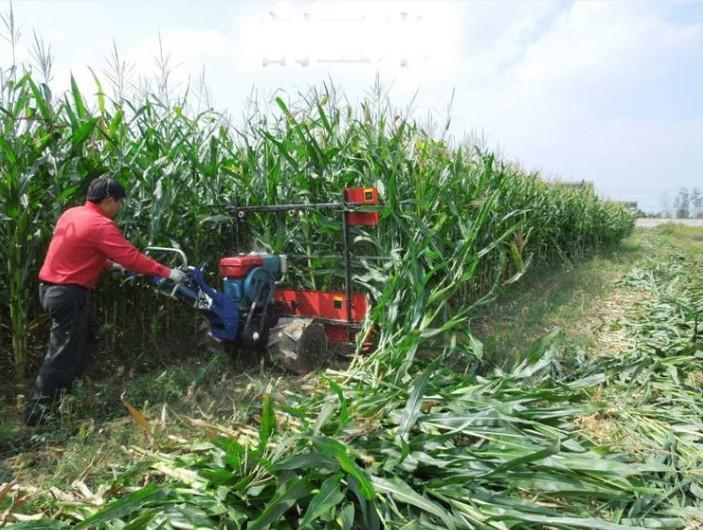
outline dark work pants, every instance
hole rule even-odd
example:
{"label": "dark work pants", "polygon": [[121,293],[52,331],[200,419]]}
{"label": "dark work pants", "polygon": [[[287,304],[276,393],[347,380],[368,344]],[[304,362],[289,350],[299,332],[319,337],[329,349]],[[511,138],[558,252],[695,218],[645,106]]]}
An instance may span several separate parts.
{"label": "dark work pants", "polygon": [[31,398],[36,399],[56,398],[60,391],[69,388],[76,378],[80,377],[95,354],[100,327],[99,322],[92,316],[90,308],[90,290],[78,286],[56,285],[40,283],[39,294],[41,306],[50,315],[52,322],[48,351],[35,382]]}

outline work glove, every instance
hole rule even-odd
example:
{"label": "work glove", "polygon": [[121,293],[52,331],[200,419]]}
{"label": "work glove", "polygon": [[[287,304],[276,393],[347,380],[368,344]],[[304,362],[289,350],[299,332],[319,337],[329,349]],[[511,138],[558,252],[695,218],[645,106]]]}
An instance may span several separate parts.
{"label": "work glove", "polygon": [[121,265],[117,263],[113,262],[110,267],[110,271],[113,275],[114,276],[123,276],[128,274],[128,272],[126,268]]}
{"label": "work glove", "polygon": [[176,283],[185,283],[187,279],[187,277],[186,273],[179,269],[173,268],[175,269],[171,269],[169,276],[169,280],[170,280]]}

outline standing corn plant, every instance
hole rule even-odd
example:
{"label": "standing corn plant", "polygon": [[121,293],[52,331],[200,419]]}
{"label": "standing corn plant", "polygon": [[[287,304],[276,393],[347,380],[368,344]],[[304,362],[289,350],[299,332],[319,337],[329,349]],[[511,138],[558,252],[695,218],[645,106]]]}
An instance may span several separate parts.
{"label": "standing corn plant", "polygon": [[[27,359],[27,330],[37,311],[31,287],[53,222],[60,211],[80,200],[90,179],[107,172],[121,180],[129,192],[129,202],[120,220],[128,236],[141,246],[152,244],[178,244],[199,264],[210,265],[231,250],[231,223],[227,208],[234,200],[243,205],[284,202],[321,202],[338,199],[345,187],[376,185],[383,201],[379,230],[352,232],[355,254],[391,257],[385,262],[362,260],[354,263],[356,287],[367,291],[376,303],[368,328],[380,329],[378,354],[371,358],[379,374],[391,366],[406,371],[419,350],[451,347],[473,348],[467,324],[472,305],[485,302],[496,286],[518,279],[528,263],[577,258],[597,246],[618,241],[632,228],[632,219],[621,210],[600,201],[589,191],[557,188],[472,146],[452,147],[434,138],[380,97],[363,103],[358,110],[343,104],[334,90],[313,91],[290,103],[278,98],[236,128],[212,110],[191,116],[186,99],[172,98],[164,103],[148,93],[138,105],[122,94],[118,101],[108,101],[96,76],[96,108],[90,108],[75,81],[69,91],[57,98],[28,74],[4,87],[2,153],[3,180],[2,239],[6,259],[0,287],[8,296],[7,326],[11,330],[16,371],[21,374]],[[341,247],[336,220],[316,213],[301,217],[266,218],[254,216],[245,235],[250,249],[308,255],[340,254]],[[302,287],[333,288],[342,284],[341,268],[335,260],[307,258],[291,269],[291,280]],[[131,315],[136,324],[150,320],[155,302],[140,295],[132,302],[110,287],[101,299],[101,308],[111,308],[115,320]]]}

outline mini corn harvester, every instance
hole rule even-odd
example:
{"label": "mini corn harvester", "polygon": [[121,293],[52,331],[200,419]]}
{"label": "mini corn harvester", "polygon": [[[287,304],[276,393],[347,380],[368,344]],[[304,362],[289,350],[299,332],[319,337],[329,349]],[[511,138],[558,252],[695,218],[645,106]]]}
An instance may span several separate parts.
{"label": "mini corn harvester", "polygon": [[[328,357],[329,344],[344,348],[354,345],[355,337],[368,310],[366,295],[351,291],[351,246],[349,240],[349,226],[376,226],[379,222],[379,211],[370,211],[368,207],[379,204],[376,187],[345,189],[342,202],[231,207],[236,221],[234,237],[235,250],[240,247],[240,232],[249,213],[276,213],[311,210],[341,212],[343,247],[344,291],[318,291],[297,289],[286,286],[284,281],[287,265],[287,256],[256,253],[245,254],[241,253],[219,260],[219,271],[222,278],[222,291],[212,288],[207,282],[202,268],[188,266],[186,255],[181,250],[161,247],[150,247],[149,251],[172,252],[179,254],[188,277],[186,284],[174,284],[163,278],[154,279],[161,290],[198,310],[207,320],[211,337],[218,341],[243,349],[260,351],[267,350],[275,362],[296,373],[304,373],[319,367]],[[293,256],[314,258],[320,256]]]}

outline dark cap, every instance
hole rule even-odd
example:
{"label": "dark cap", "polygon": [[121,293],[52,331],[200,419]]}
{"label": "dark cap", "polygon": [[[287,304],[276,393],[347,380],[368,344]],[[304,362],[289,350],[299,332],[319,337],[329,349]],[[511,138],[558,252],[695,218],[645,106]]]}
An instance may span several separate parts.
{"label": "dark cap", "polygon": [[98,203],[107,198],[121,199],[126,197],[126,192],[122,185],[118,181],[108,177],[101,177],[92,181],[89,186],[87,194],[87,200]]}

